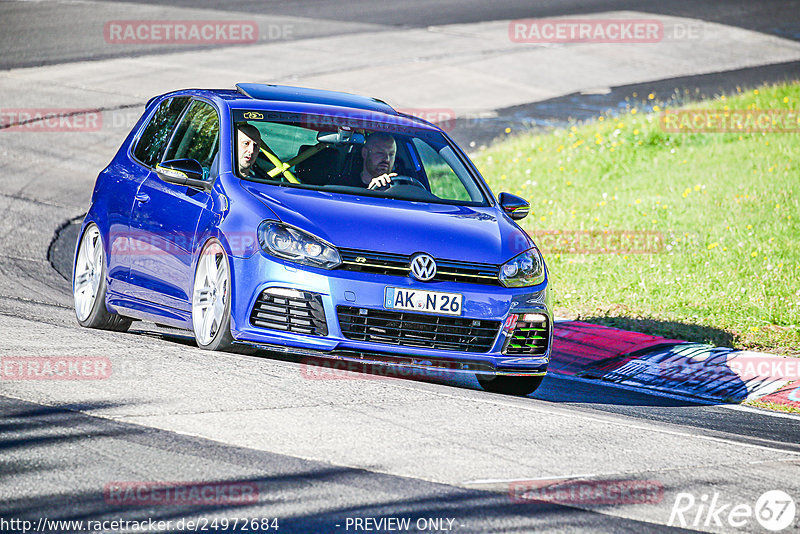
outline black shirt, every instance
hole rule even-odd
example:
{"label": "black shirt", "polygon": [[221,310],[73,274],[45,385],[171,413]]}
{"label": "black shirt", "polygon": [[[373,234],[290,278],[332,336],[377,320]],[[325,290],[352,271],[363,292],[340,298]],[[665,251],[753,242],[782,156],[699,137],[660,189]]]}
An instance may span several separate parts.
{"label": "black shirt", "polygon": [[352,172],[348,174],[342,174],[338,176],[331,181],[329,185],[334,185],[354,187],[367,188],[369,184],[364,184],[361,178],[361,169],[359,168],[357,172]]}

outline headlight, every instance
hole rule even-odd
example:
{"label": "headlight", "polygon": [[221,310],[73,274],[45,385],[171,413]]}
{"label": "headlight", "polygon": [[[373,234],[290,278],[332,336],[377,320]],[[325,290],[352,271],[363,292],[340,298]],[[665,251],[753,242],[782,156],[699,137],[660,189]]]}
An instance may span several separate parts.
{"label": "headlight", "polygon": [[499,276],[500,282],[507,287],[521,287],[534,286],[542,283],[545,278],[545,269],[544,262],[538,248],[532,248],[527,251],[515,257],[501,266]]}
{"label": "headlight", "polygon": [[258,227],[258,239],[263,250],[272,255],[298,263],[328,269],[333,269],[342,263],[339,253],[334,247],[313,235],[290,226],[274,221],[263,221]]}

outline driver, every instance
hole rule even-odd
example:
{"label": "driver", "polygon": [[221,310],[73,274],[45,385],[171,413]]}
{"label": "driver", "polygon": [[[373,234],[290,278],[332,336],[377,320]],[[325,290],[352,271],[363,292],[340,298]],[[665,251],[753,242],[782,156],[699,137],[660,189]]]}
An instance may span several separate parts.
{"label": "driver", "polygon": [[353,172],[351,176],[344,175],[335,180],[335,185],[341,185],[373,189],[390,185],[393,177],[398,173],[391,172],[394,166],[397,149],[395,140],[391,135],[381,132],[376,132],[369,136],[361,150],[363,165],[359,172]]}

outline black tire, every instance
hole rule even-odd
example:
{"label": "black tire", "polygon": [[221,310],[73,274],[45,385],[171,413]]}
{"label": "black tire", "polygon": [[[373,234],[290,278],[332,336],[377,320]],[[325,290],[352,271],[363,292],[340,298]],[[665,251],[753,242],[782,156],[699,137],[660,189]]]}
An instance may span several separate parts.
{"label": "black tire", "polygon": [[542,383],[544,376],[489,376],[480,374],[475,376],[483,389],[489,392],[520,396],[526,396],[534,392]]}
{"label": "black tire", "polygon": [[[99,266],[100,270],[98,287],[91,311],[85,319],[81,319],[78,309],[75,291],[75,280],[77,265],[73,266],[73,296],[76,301],[74,308],[77,321],[82,327],[122,332],[126,332],[132,323],[131,319],[109,312],[105,305],[107,284],[106,275],[107,270],[106,259],[102,242],[102,237],[95,224],[89,224],[85,229],[76,247],[81,247],[85,239],[96,238],[102,254]],[[77,264],[79,253],[75,254]],[[93,235],[96,229],[98,234]]]}

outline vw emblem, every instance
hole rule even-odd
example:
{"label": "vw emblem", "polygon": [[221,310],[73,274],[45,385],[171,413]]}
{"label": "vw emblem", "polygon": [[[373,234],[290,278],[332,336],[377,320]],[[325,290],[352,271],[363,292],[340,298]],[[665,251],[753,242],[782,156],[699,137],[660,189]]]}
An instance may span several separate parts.
{"label": "vw emblem", "polygon": [[434,278],[437,271],[437,267],[435,261],[430,255],[424,253],[420,253],[412,256],[410,264],[410,275],[420,281],[428,281]]}

